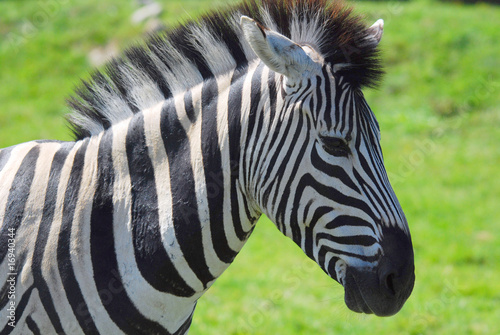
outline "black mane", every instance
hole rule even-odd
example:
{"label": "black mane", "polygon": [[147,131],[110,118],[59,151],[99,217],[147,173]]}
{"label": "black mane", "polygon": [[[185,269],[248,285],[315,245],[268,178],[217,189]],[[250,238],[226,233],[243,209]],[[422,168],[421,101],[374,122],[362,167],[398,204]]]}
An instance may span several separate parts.
{"label": "black mane", "polygon": [[338,72],[354,87],[376,86],[383,72],[378,57],[378,50],[374,44],[366,43],[368,32],[360,17],[352,13],[352,9],[340,1],[328,2],[324,0],[248,0],[239,5],[205,14],[200,19],[191,21],[175,28],[159,32],[148,39],[144,45],[129,48],[122,57],[110,62],[103,70],[95,72],[88,81],[84,81],[76,90],[76,94],[67,100],[73,112],[68,119],[76,139],[85,138],[108,128],[113,124],[178,93],[186,90],[208,78],[215,77],[238,67],[243,67],[256,57],[244,39],[239,23],[239,16],[247,15],[267,27],[273,29],[297,42],[312,45],[331,65],[344,64]]}

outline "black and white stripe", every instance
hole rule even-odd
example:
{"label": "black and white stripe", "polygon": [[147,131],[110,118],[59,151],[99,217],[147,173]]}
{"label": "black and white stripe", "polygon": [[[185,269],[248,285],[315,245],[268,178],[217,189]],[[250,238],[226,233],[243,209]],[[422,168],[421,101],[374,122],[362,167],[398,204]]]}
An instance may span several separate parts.
{"label": "black and white stripe", "polygon": [[[380,71],[375,57],[379,25],[367,29],[340,4],[326,4],[321,0],[267,1],[249,2],[224,12],[218,12],[154,38],[143,48],[132,49],[79,90],[79,97],[70,101],[75,111],[71,120],[77,138],[75,142],[35,141],[0,150],[0,313],[0,334],[18,333],[63,334],[185,334],[189,328],[196,302],[233,260],[250,235],[259,216],[264,213],[330,275],[344,285],[346,297],[351,275],[347,269],[377,269],[386,257],[407,252],[383,243],[393,233],[410,242],[407,222],[385,174],[380,146],[378,125],[359,88],[372,84]],[[9,299],[7,279],[7,246],[9,228],[16,231],[16,298]],[[7,306],[13,300],[16,304],[16,328],[9,326]],[[342,48],[357,46],[358,55],[341,55]],[[269,30],[248,18],[238,19],[245,13],[275,31]],[[365,298],[372,312],[379,310]]]}

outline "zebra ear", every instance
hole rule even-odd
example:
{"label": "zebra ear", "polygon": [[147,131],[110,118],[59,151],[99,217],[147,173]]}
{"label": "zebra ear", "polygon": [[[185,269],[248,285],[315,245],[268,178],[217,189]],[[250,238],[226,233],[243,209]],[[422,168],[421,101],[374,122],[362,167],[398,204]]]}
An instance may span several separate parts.
{"label": "zebra ear", "polygon": [[264,27],[252,19],[246,16],[242,16],[240,23],[244,33],[245,38],[261,61],[272,70],[283,75],[292,80],[300,78],[302,74],[313,62],[312,60],[300,46],[281,34],[270,30]]}
{"label": "zebra ear", "polygon": [[369,44],[374,47],[376,47],[379,43],[382,37],[383,33],[384,22],[383,19],[379,19],[367,30],[368,34],[367,39],[368,44]]}

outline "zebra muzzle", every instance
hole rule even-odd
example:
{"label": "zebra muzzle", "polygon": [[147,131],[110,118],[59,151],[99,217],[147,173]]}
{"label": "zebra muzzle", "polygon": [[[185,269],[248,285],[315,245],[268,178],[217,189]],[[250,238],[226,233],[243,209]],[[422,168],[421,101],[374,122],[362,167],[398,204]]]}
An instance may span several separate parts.
{"label": "zebra muzzle", "polygon": [[411,241],[407,238],[398,235],[398,244],[390,238],[382,243],[385,253],[374,268],[365,268],[347,267],[344,281],[345,295],[345,304],[353,311],[361,313],[374,314],[378,316],[390,316],[396,314],[401,309],[413,290],[415,279],[413,250],[411,246]]}

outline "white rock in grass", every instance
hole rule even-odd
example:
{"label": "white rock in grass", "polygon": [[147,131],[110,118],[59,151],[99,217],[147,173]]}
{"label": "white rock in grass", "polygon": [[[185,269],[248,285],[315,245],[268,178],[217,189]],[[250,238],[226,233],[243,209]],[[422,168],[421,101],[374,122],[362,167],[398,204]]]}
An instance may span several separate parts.
{"label": "white rock in grass", "polygon": [[118,45],[116,41],[112,41],[103,47],[97,47],[93,49],[89,52],[88,57],[90,64],[95,67],[98,67],[106,63],[114,57],[119,56],[119,49]]}
{"label": "white rock in grass", "polygon": [[153,2],[149,4],[142,7],[135,11],[132,15],[131,20],[134,24],[138,24],[148,19],[153,17],[157,17],[162,11],[162,7],[159,3],[155,2]]}

